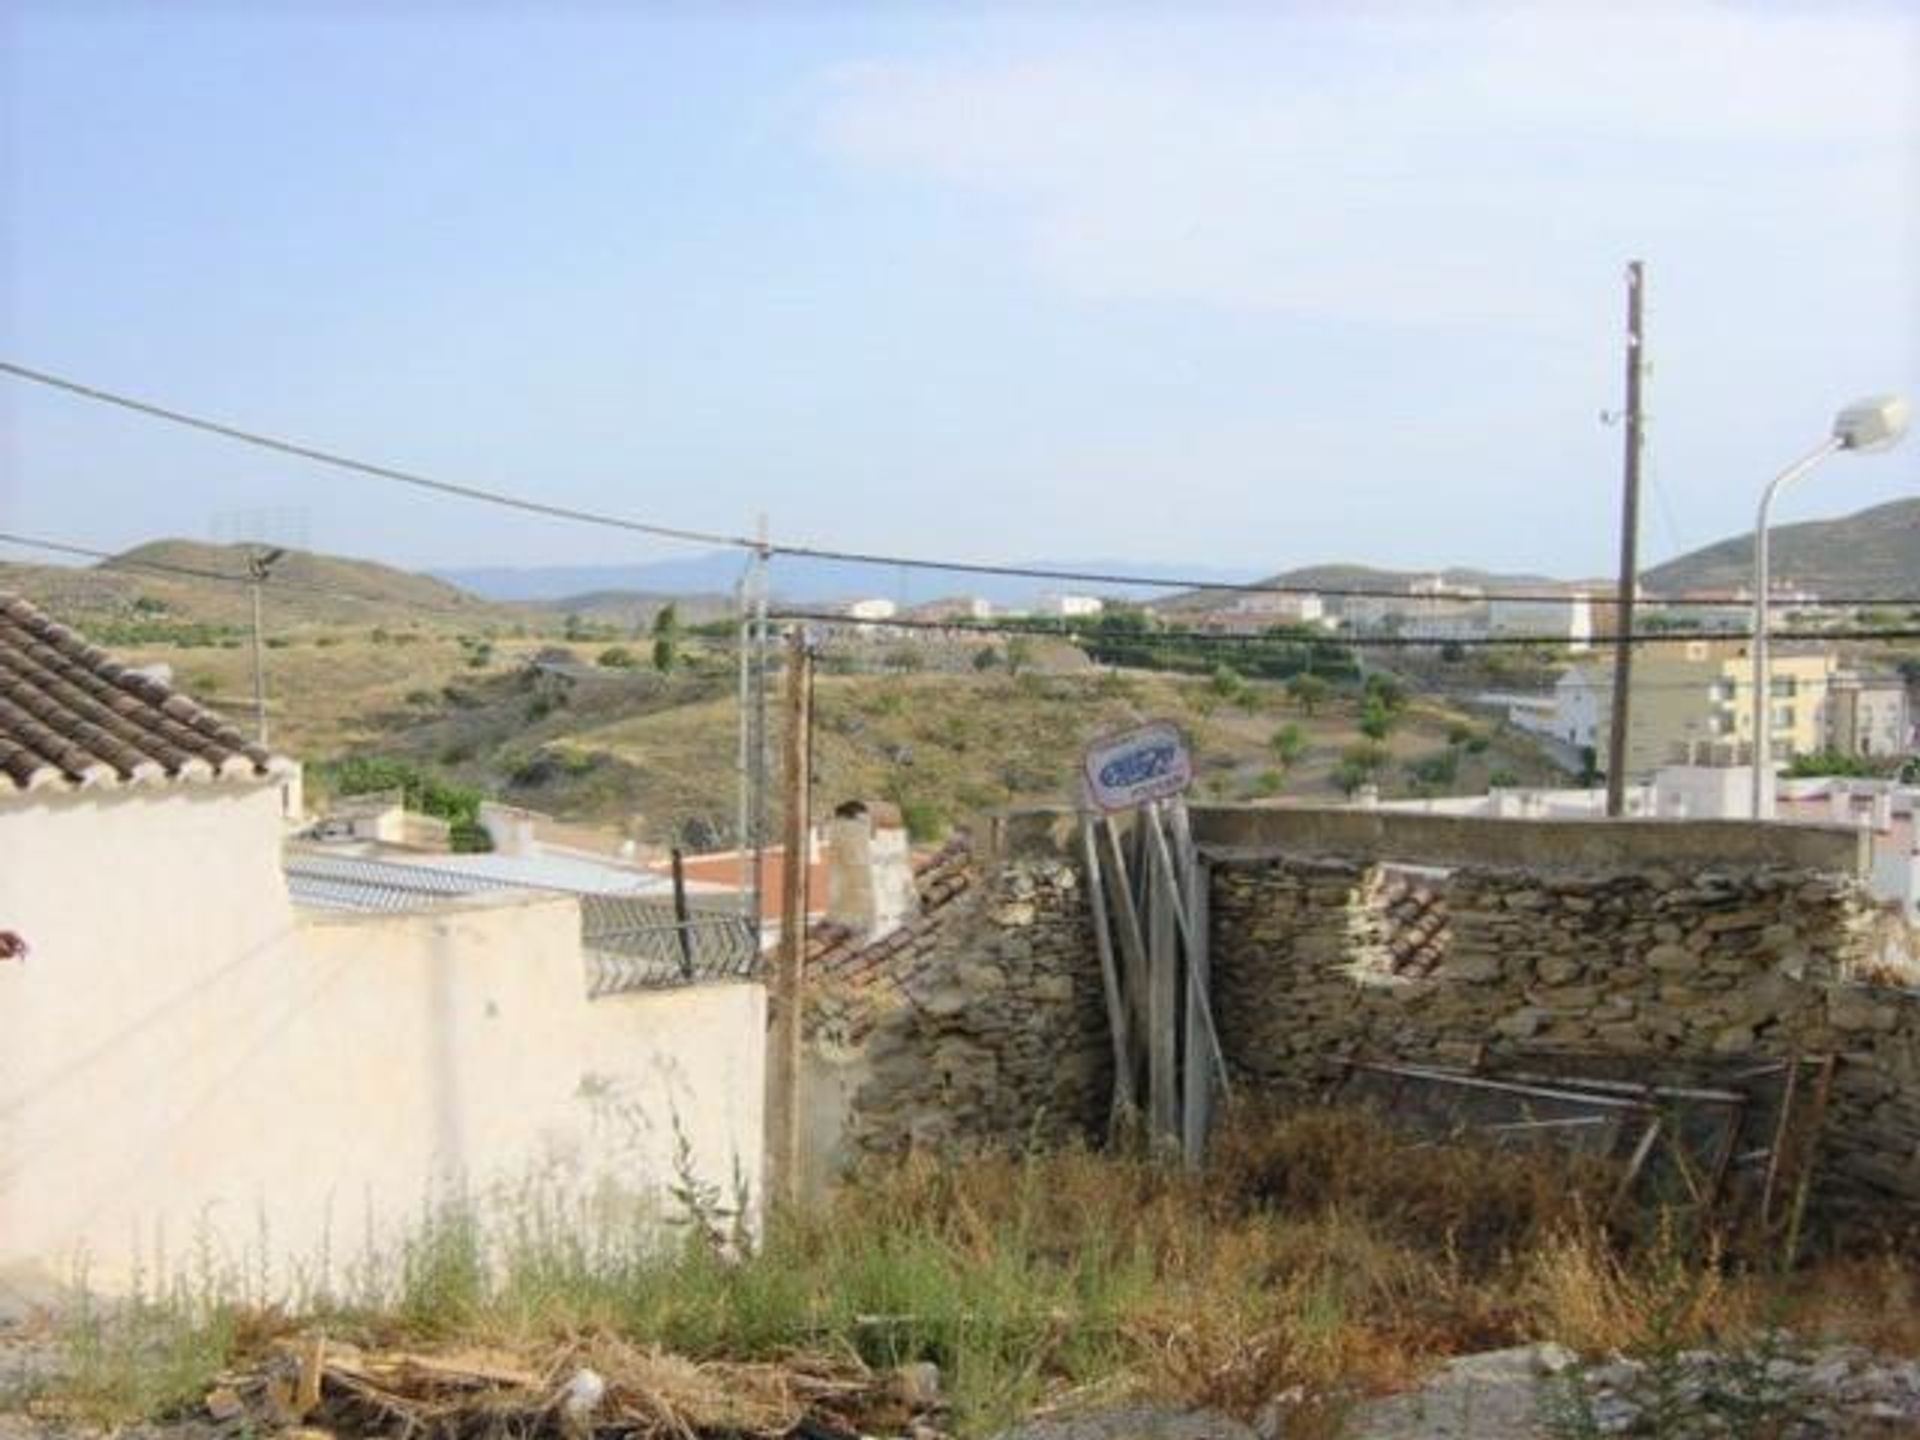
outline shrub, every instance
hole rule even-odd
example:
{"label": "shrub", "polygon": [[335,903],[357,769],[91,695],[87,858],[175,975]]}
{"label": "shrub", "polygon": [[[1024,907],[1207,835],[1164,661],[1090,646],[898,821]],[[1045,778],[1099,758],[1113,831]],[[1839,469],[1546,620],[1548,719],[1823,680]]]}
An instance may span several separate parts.
{"label": "shrub", "polygon": [[1294,676],[1286,682],[1286,689],[1289,700],[1309,716],[1313,715],[1318,707],[1329,695],[1331,687],[1328,681],[1321,677],[1310,673],[1302,673]]}
{"label": "shrub", "polygon": [[1307,736],[1302,727],[1296,723],[1290,722],[1275,730],[1268,740],[1268,748],[1283,765],[1291,765],[1302,755],[1307,747]]}
{"label": "shrub", "polygon": [[[470,831],[478,828],[478,811],[483,796],[477,788],[450,782],[407,760],[376,755],[352,757],[318,766],[323,784],[336,795],[345,796],[395,790],[401,791],[405,807],[446,821],[457,830],[464,825]],[[489,848],[468,833],[470,848]]]}
{"label": "shrub", "polygon": [[1394,727],[1394,712],[1377,697],[1369,697],[1364,704],[1359,724],[1362,734],[1373,740],[1383,741]]}
{"label": "shrub", "polygon": [[637,668],[639,661],[637,656],[628,647],[616,645],[602,650],[596,658],[596,663],[603,668],[623,670]]}

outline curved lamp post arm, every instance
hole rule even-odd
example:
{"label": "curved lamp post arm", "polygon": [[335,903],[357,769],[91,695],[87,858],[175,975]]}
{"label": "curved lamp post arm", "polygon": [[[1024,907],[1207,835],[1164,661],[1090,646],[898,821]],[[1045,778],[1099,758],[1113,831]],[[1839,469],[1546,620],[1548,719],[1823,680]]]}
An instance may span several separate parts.
{"label": "curved lamp post arm", "polygon": [[1753,542],[1753,611],[1750,665],[1753,692],[1751,736],[1751,816],[1757,820],[1772,819],[1774,790],[1771,762],[1771,703],[1769,661],[1770,597],[1769,522],[1771,507],[1778,493],[1816,467],[1819,463],[1848,445],[1836,434],[1785,469],[1768,484],[1759,503]]}

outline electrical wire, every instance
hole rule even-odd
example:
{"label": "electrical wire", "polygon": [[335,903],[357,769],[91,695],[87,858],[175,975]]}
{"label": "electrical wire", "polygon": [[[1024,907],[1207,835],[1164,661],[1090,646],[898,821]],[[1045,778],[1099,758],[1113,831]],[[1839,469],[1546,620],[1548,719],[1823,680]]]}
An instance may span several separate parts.
{"label": "electrical wire", "polygon": [[549,517],[607,527],[678,541],[727,547],[757,548],[757,542],[747,538],[633,519],[561,505],[468,484],[443,480],[252,431],[104,389],[1,359],[0,372],[88,399],[267,450],[436,493]]}
{"label": "electrical wire", "polygon": [[[1069,626],[1057,629],[1036,625],[986,621],[953,622],[897,618],[869,619],[822,611],[783,609],[770,612],[769,620],[843,627],[875,627],[914,631],[944,631],[956,636],[985,635],[1057,638],[1073,643],[1146,644],[1168,642],[1227,645],[1328,647],[1333,649],[1547,647],[1565,651],[1570,641],[1563,635],[1478,636],[1447,639],[1398,635],[1257,635],[1201,630],[1104,631],[1094,626]],[[1920,639],[1920,626],[1865,629],[1775,630],[1769,633],[1775,641],[1890,640]],[[1737,643],[1744,637],[1737,631],[1718,636],[1696,632],[1637,632],[1626,640],[1631,646],[1709,642]],[[1612,649],[1618,641],[1613,636],[1595,636],[1594,647]]]}
{"label": "electrical wire", "polygon": [[[564,520],[684,542],[752,551],[767,556],[932,572],[1201,593],[1290,595],[1341,598],[1408,598],[1408,591],[1373,588],[1231,581],[921,557],[786,543],[683,527],[551,503],[497,489],[443,480],[238,427],[0,358],[0,373],[86,399],[263,449],[456,498]],[[1768,600],[1769,606],[1799,608],[1853,608],[1920,603],[1920,597],[1871,596]],[[1488,597],[1433,597],[1440,600],[1489,598],[1507,602],[1565,603],[1573,591],[1546,592],[1504,591]],[[1733,600],[1678,597],[1660,602],[1666,608],[1723,608]]]}

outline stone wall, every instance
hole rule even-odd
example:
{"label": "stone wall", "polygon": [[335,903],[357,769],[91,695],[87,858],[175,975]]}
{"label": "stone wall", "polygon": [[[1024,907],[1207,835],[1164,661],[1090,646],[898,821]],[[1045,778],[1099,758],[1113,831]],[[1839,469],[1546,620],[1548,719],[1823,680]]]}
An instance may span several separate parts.
{"label": "stone wall", "polygon": [[1072,857],[1072,818],[1042,812],[1005,818],[989,838],[971,889],[946,907],[938,925],[895,954],[880,974],[850,966],[857,979],[812,983],[808,999],[808,1079],[834,1113],[814,1116],[814,1149],[832,1170],[868,1154],[1032,1141],[1047,1143],[1099,1135],[1106,1121],[1113,1078],[1101,983],[1080,869]]}
{"label": "stone wall", "polygon": [[[1381,944],[1371,875],[1383,859],[1435,860],[1436,851],[1388,828],[1347,854],[1296,853],[1277,835],[1265,847],[1220,846],[1211,851],[1214,1002],[1230,1064],[1251,1088],[1285,1096],[1318,1094],[1352,1058],[1402,1058],[1457,1066],[1546,1054],[1696,1060],[1839,1055],[1823,1143],[1830,1197],[1856,1204],[1920,1208],[1920,993],[1859,983],[1875,913],[1863,882],[1842,868],[1773,863],[1758,850],[1737,863],[1708,859],[1680,842],[1649,850],[1639,865],[1593,867],[1578,846],[1534,848],[1534,864],[1453,865],[1442,883],[1450,927],[1446,954],[1428,974],[1404,974]],[[1780,852],[1789,860],[1822,859],[1792,836]]]}
{"label": "stone wall", "polygon": [[[1210,872],[1213,1008],[1230,1064],[1246,1090],[1302,1099],[1319,1096],[1352,1057],[1401,1058],[1459,1066],[1541,1054],[1666,1067],[1824,1055],[1840,1057],[1822,1142],[1830,1198],[1920,1218],[1920,992],[1872,984],[1874,911],[1862,880],[1859,838],[1853,831],[1686,822],[1547,822],[1328,811],[1196,809],[1194,827]],[[814,984],[809,993],[809,1085],[831,1118],[833,1169],[866,1153],[1099,1135],[1107,1119],[1113,1073],[1100,976],[1071,815],[1033,811],[1002,821],[978,860],[970,887],[920,930]]]}

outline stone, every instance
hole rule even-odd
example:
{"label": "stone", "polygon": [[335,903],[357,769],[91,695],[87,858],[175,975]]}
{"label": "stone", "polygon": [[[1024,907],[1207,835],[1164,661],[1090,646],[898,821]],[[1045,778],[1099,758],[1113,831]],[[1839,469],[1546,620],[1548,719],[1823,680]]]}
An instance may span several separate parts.
{"label": "stone", "polygon": [[1723,1030],[1716,1034],[1712,1042],[1712,1048],[1716,1054],[1742,1054],[1751,1050],[1755,1041],[1754,1030],[1745,1026],[1734,1026]]}
{"label": "stone", "polygon": [[1549,985],[1563,985],[1576,979],[1582,974],[1584,967],[1578,960],[1562,955],[1552,955],[1543,958],[1536,964],[1536,973],[1543,982]]}
{"label": "stone", "polygon": [[1846,986],[1833,988],[1827,996],[1828,1022],[1836,1029],[1847,1031],[1867,1031],[1886,1032],[1895,1029],[1900,1019],[1894,1005],[1877,1000],[1870,991],[1863,987]]}
{"label": "stone", "polygon": [[940,1405],[942,1397],[940,1367],[933,1362],[922,1361],[901,1365],[894,1373],[894,1386],[901,1400],[914,1410],[930,1410]]}
{"label": "stone", "polygon": [[1527,1039],[1538,1033],[1548,1022],[1551,1017],[1548,1011],[1535,1007],[1527,1007],[1509,1014],[1495,1023],[1495,1030],[1502,1035],[1516,1039]]}
{"label": "stone", "polygon": [[1490,952],[1455,952],[1439,969],[1438,974],[1441,979],[1476,983],[1484,983],[1499,979],[1504,973],[1503,957]]}
{"label": "stone", "polygon": [[1672,974],[1689,973],[1698,968],[1699,963],[1698,956],[1692,951],[1678,944],[1663,943],[1648,951],[1644,961],[1648,967],[1660,973]]}
{"label": "stone", "polygon": [[1239,1421],[1212,1411],[1161,1405],[1138,1405],[1106,1410],[1094,1410],[1030,1421],[1000,1432],[994,1440],[1255,1440],[1255,1432]]}

